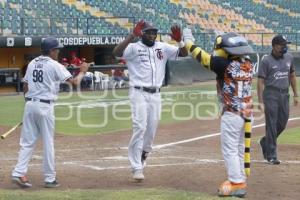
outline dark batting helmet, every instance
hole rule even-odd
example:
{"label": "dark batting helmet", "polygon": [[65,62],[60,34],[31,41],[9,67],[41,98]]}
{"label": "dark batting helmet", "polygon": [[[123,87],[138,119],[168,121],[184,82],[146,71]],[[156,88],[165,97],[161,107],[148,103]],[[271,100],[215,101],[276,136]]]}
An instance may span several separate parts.
{"label": "dark batting helmet", "polygon": [[49,53],[50,50],[55,49],[63,48],[64,46],[58,42],[58,40],[54,37],[46,37],[48,38],[44,38],[41,43],[41,49],[43,53]]}

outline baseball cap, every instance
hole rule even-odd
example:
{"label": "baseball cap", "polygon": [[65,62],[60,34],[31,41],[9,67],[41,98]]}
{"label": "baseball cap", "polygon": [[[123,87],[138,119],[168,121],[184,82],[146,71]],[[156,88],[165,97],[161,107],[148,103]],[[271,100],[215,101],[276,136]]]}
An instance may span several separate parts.
{"label": "baseball cap", "polygon": [[274,36],[272,40],[272,45],[279,44],[288,44],[292,43],[286,40],[288,39],[284,36],[279,34],[279,35]]}
{"label": "baseball cap", "polygon": [[158,31],[158,29],[154,27],[152,23],[148,22],[145,22],[144,28],[141,30],[144,32],[148,30],[153,30]]}
{"label": "baseball cap", "polygon": [[236,56],[243,55],[254,54],[255,52],[252,47],[248,44],[248,41],[244,37],[232,32],[228,33],[226,33],[221,35],[217,37],[216,46],[223,49],[230,55],[238,55]]}
{"label": "baseball cap", "polygon": [[41,47],[42,51],[48,51],[54,49],[63,48],[64,46],[58,42],[58,40],[54,37],[47,37],[43,39],[41,43]]}

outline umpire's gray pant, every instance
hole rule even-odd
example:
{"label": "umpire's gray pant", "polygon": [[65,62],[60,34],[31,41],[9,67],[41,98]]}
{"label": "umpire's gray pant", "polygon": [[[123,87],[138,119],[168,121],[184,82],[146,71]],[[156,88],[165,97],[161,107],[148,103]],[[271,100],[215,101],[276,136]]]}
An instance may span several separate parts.
{"label": "umpire's gray pant", "polygon": [[265,88],[263,95],[264,104],[265,108],[266,133],[266,135],[262,139],[262,147],[265,151],[266,155],[265,155],[268,160],[273,159],[277,159],[277,140],[278,136],[282,133],[286,126],[289,116],[289,98],[288,89],[284,90],[281,90],[273,88]]}

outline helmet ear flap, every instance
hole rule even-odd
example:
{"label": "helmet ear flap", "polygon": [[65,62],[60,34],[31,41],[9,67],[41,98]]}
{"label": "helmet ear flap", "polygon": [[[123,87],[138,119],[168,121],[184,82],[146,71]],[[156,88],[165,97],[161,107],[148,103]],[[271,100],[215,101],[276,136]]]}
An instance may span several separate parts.
{"label": "helmet ear flap", "polygon": [[221,48],[222,38],[220,34],[219,36],[217,36],[215,40],[214,49],[218,49]]}

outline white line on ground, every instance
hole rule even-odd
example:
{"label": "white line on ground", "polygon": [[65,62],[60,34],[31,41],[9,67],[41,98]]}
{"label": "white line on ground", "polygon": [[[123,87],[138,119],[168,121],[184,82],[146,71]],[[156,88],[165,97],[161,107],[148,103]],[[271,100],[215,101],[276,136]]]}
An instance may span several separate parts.
{"label": "white line on ground", "polygon": [[[201,165],[210,164],[217,164],[225,162],[223,161],[225,160],[215,159],[198,159],[194,158],[193,160],[195,161],[191,162],[178,162],[174,163],[158,164],[150,164],[152,165],[147,164],[147,167],[160,167],[175,166],[194,165],[198,165],[203,164]],[[68,165],[74,165],[78,167],[82,167],[87,168],[98,171],[111,170],[126,169],[130,169],[129,165],[118,166],[100,167],[95,165],[87,164],[79,164],[83,162],[88,163],[89,161],[70,161],[72,162],[67,162],[59,163],[57,164]],[[282,161],[281,164],[296,164],[296,165],[300,164],[300,161],[294,160],[295,161],[291,160],[292,161]],[[255,163],[263,163],[267,164],[268,163],[264,160],[253,160],[250,162]],[[169,157],[152,157],[151,160],[154,159],[162,159],[166,160],[171,158]],[[95,160],[90,160],[90,163],[91,162],[95,162]],[[188,159],[185,156],[184,159]],[[35,167],[38,164],[34,164]]]}
{"label": "white line on ground", "polygon": [[[185,140],[183,140],[176,142],[168,143],[154,146],[153,148],[155,149],[159,149],[180,144],[191,142],[204,139],[213,137],[221,135],[220,134],[220,132],[216,133],[215,133],[202,136],[198,137]],[[252,126],[253,130],[255,128],[257,128],[265,126],[265,123],[263,123],[256,125]],[[287,121],[291,121],[298,120],[300,119],[300,117],[294,117],[296,118],[291,118]]]}
{"label": "white line on ground", "polygon": [[[176,146],[174,145],[182,144],[195,141],[213,137],[221,135],[220,134],[220,132],[216,133],[215,133],[202,136],[188,139],[175,142],[158,145],[156,145],[152,148],[155,149],[159,149],[171,146]],[[80,151],[84,151],[84,150],[88,151],[102,150],[128,150],[128,147],[106,147],[100,148],[94,147],[96,148],[83,148],[65,149],[58,149],[55,151],[60,152],[69,152]],[[251,128],[257,128],[265,126],[265,123],[262,123],[260,124],[255,125]],[[300,119],[300,117],[296,117],[294,118],[290,118],[289,121],[293,121],[298,120]]]}

